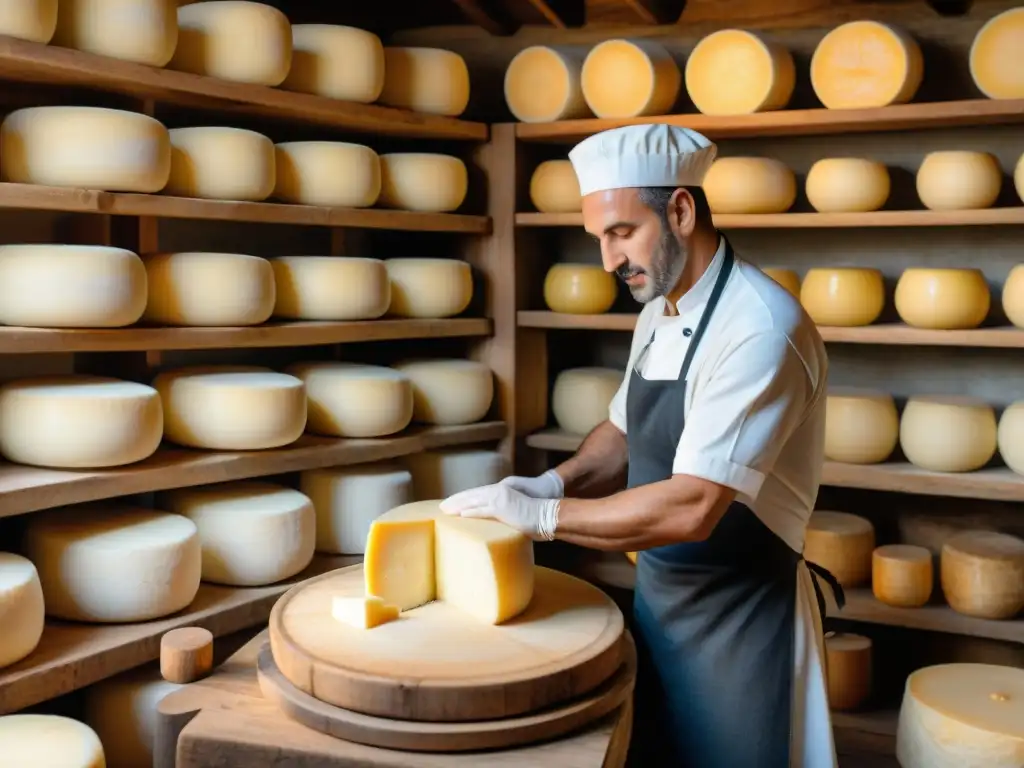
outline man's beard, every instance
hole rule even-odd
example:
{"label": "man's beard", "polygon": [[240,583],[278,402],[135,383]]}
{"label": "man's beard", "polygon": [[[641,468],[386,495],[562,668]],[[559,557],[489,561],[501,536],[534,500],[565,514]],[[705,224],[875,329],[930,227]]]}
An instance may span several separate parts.
{"label": "man's beard", "polygon": [[647,271],[625,264],[616,271],[617,276],[624,281],[633,276],[644,273],[647,278],[642,285],[637,286],[627,285],[633,297],[637,302],[645,304],[656,298],[667,295],[678,282],[688,260],[688,253],[684,245],[676,239],[670,230],[666,227],[657,249],[651,259],[651,266]]}

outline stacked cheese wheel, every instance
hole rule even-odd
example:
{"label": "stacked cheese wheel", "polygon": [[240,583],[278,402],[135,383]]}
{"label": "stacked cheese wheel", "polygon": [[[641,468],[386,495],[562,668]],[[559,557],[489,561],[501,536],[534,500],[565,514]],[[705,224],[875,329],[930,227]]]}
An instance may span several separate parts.
{"label": "stacked cheese wheel", "polygon": [[107,768],[104,749],[96,732],[88,726],[76,720],[62,716],[42,714],[14,714],[0,717],[0,743],[3,747],[3,755],[5,762],[13,766],[58,766],[62,768]]}
{"label": "stacked cheese wheel", "polygon": [[618,296],[618,286],[615,277],[599,265],[566,262],[552,265],[546,273],[543,285],[543,293],[545,302],[550,311],[569,314],[602,314],[610,310]]}

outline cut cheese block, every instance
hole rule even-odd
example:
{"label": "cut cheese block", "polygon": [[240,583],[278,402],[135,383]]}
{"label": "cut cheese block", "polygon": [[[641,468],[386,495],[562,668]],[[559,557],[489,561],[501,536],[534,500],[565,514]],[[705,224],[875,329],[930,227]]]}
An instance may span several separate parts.
{"label": "cut cheese block", "polygon": [[466,198],[468,187],[468,173],[465,163],[457,157],[434,153],[393,153],[380,156],[381,186],[378,202],[382,207],[414,211],[440,213],[454,211],[460,207]]}
{"label": "cut cheese block", "polygon": [[274,191],[276,178],[275,151],[273,142],[265,136],[254,131],[222,127],[191,127],[171,129],[169,133],[172,148],[170,176],[164,194],[194,198],[245,201],[263,201]]}
{"label": "cut cheese block", "polygon": [[997,431],[997,447],[1000,456],[1008,467],[1015,473],[1024,475],[1024,401],[1017,401],[1005,409],[999,419]]}
{"label": "cut cheese block", "polygon": [[133,324],[142,316],[147,300],[147,275],[142,260],[132,251],[105,246],[29,244],[0,246],[0,323],[19,326],[63,328],[115,328]]}
{"label": "cut cheese block", "polygon": [[763,272],[777,282],[799,300],[800,292],[800,277],[795,271],[782,268],[773,268],[767,267],[762,269]]}
{"label": "cut cheese block", "polygon": [[391,296],[388,314],[400,317],[427,319],[453,317],[463,312],[470,304],[474,291],[472,270],[469,264],[458,259],[438,258],[392,258],[384,261],[390,282]]}
{"label": "cut cheese block", "polygon": [[805,183],[805,190],[809,202],[816,211],[825,213],[838,212],[867,212],[880,210],[888,200],[891,190],[891,179],[887,167],[882,163],[860,158],[826,158],[815,162],[808,171]]}
{"label": "cut cheese block", "polygon": [[512,473],[507,458],[502,454],[495,451],[468,448],[431,451],[425,451],[407,456],[404,461],[411,471],[415,500],[443,499],[465,490],[497,483]]}
{"label": "cut cheese block", "polygon": [[690,53],[685,69],[685,81],[687,92],[699,112],[710,115],[738,115],[782,109],[788,105],[795,86],[795,64],[791,53],[782,45],[768,42],[761,36],[752,32],[736,29],[723,29],[704,37]]}
{"label": "cut cheese block", "polygon": [[778,160],[759,157],[729,157],[716,159],[709,168],[702,185],[712,213],[719,214],[758,214],[781,213],[788,211],[796,201],[797,189],[796,178],[792,170]]}
{"label": "cut cheese block", "polygon": [[919,328],[949,330],[978,328],[987,316],[991,302],[989,287],[983,274],[979,269],[927,268],[909,268],[900,275],[895,292],[895,304],[898,314],[908,325]]}
{"label": "cut cheese block", "polygon": [[851,327],[870,325],[881,315],[885,301],[885,289],[882,273],[877,269],[848,267],[844,268],[812,268],[805,275],[801,285],[800,300],[807,313],[817,325]]}
{"label": "cut cheese block", "polygon": [[940,397],[916,396],[908,399],[902,413],[900,427],[900,445],[907,459],[917,467],[938,472],[969,472],[983,467],[995,455],[997,448],[997,421],[993,408],[986,403],[967,397]]}
{"label": "cut cheese block", "polygon": [[289,203],[332,207],[361,208],[371,206],[377,201],[381,191],[381,162],[376,152],[366,146],[352,143],[319,141],[282,142],[275,147],[276,165],[276,184],[272,193],[275,198]]}
{"label": "cut cheese block", "polygon": [[590,117],[591,113],[583,94],[581,81],[582,69],[586,56],[586,49],[578,46],[554,46],[534,45],[523,49],[513,57],[506,70],[504,78],[504,97],[509,110],[518,121],[526,123],[538,123]]}
{"label": "cut cheese block", "polygon": [[400,612],[399,607],[387,603],[375,596],[359,597],[334,596],[332,603],[332,617],[349,626],[359,629],[369,629],[399,618]]}
{"label": "cut cheese block", "polygon": [[12,767],[37,768],[106,768],[103,747],[96,733],[86,725],[76,720],[62,716],[42,714],[15,714],[0,717],[0,746],[5,764]]}
{"label": "cut cheese block", "polygon": [[50,42],[56,29],[58,10],[58,0],[8,0],[0,4],[0,34],[43,44]]}
{"label": "cut cheese block", "polygon": [[160,373],[152,383],[160,394],[165,416],[164,438],[183,446],[219,450],[257,450],[285,446],[297,440],[305,429],[307,415],[305,387],[302,381],[292,376],[255,366],[222,365],[189,367]]}
{"label": "cut cheese block", "polygon": [[872,641],[868,638],[860,635],[847,633],[838,633],[825,636],[825,642],[828,694],[829,705],[833,710],[842,711],[855,710],[862,706],[871,695],[873,671],[872,654]]}
{"label": "cut cheese block", "polygon": [[263,482],[243,481],[168,491],[158,497],[158,505],[163,509],[186,517],[196,524],[202,547],[202,581],[233,586],[264,586],[292,577],[307,567],[313,558],[316,534],[316,516],[312,502],[306,495],[288,487]]}
{"label": "cut cheese block", "polygon": [[1024,45],[1024,7],[1015,7],[996,15],[983,25],[973,40],[969,55],[970,73],[975,84],[984,95],[991,99],[1024,99],[1024,69],[1020,65],[1021,50]]}
{"label": "cut cheese block", "polygon": [[637,557],[638,553],[636,552],[625,552],[626,556],[635,566],[637,562]]}
{"label": "cut cheese block", "polygon": [[31,561],[17,554],[0,552],[0,624],[4,629],[0,636],[0,669],[15,663],[30,655],[36,648],[43,633],[45,612],[43,592],[37,570]]}
{"label": "cut cheese block", "polygon": [[178,44],[168,68],[231,81],[271,86],[280,85],[288,74],[292,59],[292,41],[289,21],[282,12],[268,5],[240,0],[209,0],[180,6],[177,11],[179,30]]}
{"label": "cut cheese block", "polygon": [[570,161],[564,160],[548,160],[539,164],[531,176],[529,192],[531,201],[538,211],[548,213],[579,212],[582,208],[582,199],[579,181]]}
{"label": "cut cheese block", "polygon": [[366,593],[380,598],[404,611],[433,601],[437,597],[435,561],[435,519],[443,515],[436,501],[421,501],[400,506],[381,515],[371,525],[366,544],[364,563]]}
{"label": "cut cheese block", "polygon": [[162,68],[170,61],[178,42],[177,4],[172,0],[59,0],[59,10],[55,35],[50,42],[54,45],[71,48],[109,57]]}
{"label": "cut cheese block", "polygon": [[125,623],[147,621],[172,614],[188,606],[195,597],[200,584],[202,551],[197,527],[192,521],[178,515],[105,502],[47,510],[33,514],[27,520],[24,542],[25,553],[38,569],[48,616],[65,620],[104,623]]}
{"label": "cut cheese block", "polygon": [[611,309],[618,295],[618,288],[615,277],[601,266],[575,263],[559,263],[551,266],[546,274],[543,288],[545,303],[551,311],[570,314],[602,314]]}
{"label": "cut cheese block", "polygon": [[286,90],[312,94],[340,100],[371,104],[380,96],[385,81],[385,59],[383,46],[379,37],[371,32],[349,26],[322,24],[292,24],[291,28],[292,38],[292,60],[290,69],[281,87]]}
{"label": "cut cheese block", "polygon": [[826,421],[824,455],[829,460],[854,464],[873,464],[886,461],[894,450],[899,440],[899,417],[893,397],[887,393],[837,388],[829,391],[826,402]]}
{"label": "cut cheese block", "polygon": [[1024,328],[1024,264],[1018,264],[1011,269],[1004,284],[1001,296],[1001,302],[1003,310],[1008,320],[1015,326],[1019,328]]}
{"label": "cut cheese block", "polygon": [[872,561],[872,588],[875,598],[888,605],[907,608],[921,607],[929,601],[934,584],[933,556],[929,550],[921,546],[894,544],[879,547],[874,551]]}
{"label": "cut cheese block", "polygon": [[479,421],[485,417],[490,409],[494,398],[494,378],[491,369],[483,363],[461,359],[418,359],[399,362],[392,367],[411,381],[414,400],[413,420],[422,423],[444,426],[463,425]]}
{"label": "cut cheese block", "polygon": [[990,208],[996,201],[1002,188],[1002,172],[998,160],[991,153],[972,151],[937,151],[926,155],[916,174],[916,191],[923,205],[930,210],[961,210]]}
{"label": "cut cheese block", "polygon": [[0,452],[8,461],[38,466],[72,469],[115,467],[140,461],[152,455],[159,446],[165,425],[160,397],[154,389],[143,384],[104,377],[80,375],[68,375],[17,380],[0,385]]}
{"label": "cut cheese block", "polygon": [[555,420],[561,430],[577,435],[586,435],[601,423],[608,419],[610,403],[623,383],[624,371],[603,367],[583,367],[563,370],[556,377],[552,392],[551,403]]}
{"label": "cut cheese block", "polygon": [[51,106],[26,108],[10,113],[0,126],[0,177],[3,181],[64,187],[77,187],[110,191],[149,193],[159,192],[168,182],[171,164],[171,152],[168,131],[161,123],[143,114],[104,108]]}
{"label": "cut cheese block", "polygon": [[922,52],[916,41],[900,29],[875,21],[853,21],[835,28],[824,37],[815,49],[810,66],[811,83],[817,97],[827,109],[861,109],[882,107],[910,102],[916,94],[923,79],[924,63]]}
{"label": "cut cheese block", "polygon": [[872,554],[875,547],[875,532],[872,523],[865,518],[848,513],[829,511],[814,511],[811,516],[806,529],[804,552],[805,559],[824,568],[833,574],[843,587],[858,587],[870,579],[872,568]]}
{"label": "cut cheese block", "polygon": [[1007,534],[992,531],[976,530],[962,532],[949,538],[943,546],[941,556],[941,581],[943,592],[949,605],[959,613],[978,618],[1002,620],[1015,617],[1024,607],[1024,539]]}
{"label": "cut cheese block", "polygon": [[456,117],[462,114],[469,104],[470,90],[469,72],[464,59],[456,53],[444,49],[421,47],[395,47],[389,46],[384,48],[385,64],[384,84],[378,100],[381,104],[411,110],[417,112]]}
{"label": "cut cheese block", "polygon": [[381,437],[397,433],[406,428],[413,417],[413,388],[409,378],[392,368],[348,362],[310,362],[291,365],[285,371],[304,384],[308,405],[308,428],[310,432],[323,435],[354,438]]}
{"label": "cut cheese block", "polygon": [[409,470],[397,464],[384,463],[308,470],[301,473],[299,487],[301,492],[311,499],[316,515],[316,551],[332,554],[363,555],[370,526],[375,519],[389,510],[413,501],[413,479]]}
{"label": "cut cheese block", "polygon": [[682,73],[669,52],[658,43],[648,40],[611,39],[598,44],[587,54],[581,73],[583,94],[589,108],[598,118],[625,118],[667,114],[677,100],[682,83]]}
{"label": "cut cheese block", "polygon": [[1024,669],[984,664],[943,664],[918,669],[907,678],[897,728],[896,755],[901,768],[1019,768],[1024,754]]}
{"label": "cut cheese block", "polygon": [[392,301],[391,282],[384,261],[368,258],[321,256],[282,256],[271,260],[276,289],[276,301],[273,307],[273,316],[293,320],[348,321],[377,319],[386,313]]}

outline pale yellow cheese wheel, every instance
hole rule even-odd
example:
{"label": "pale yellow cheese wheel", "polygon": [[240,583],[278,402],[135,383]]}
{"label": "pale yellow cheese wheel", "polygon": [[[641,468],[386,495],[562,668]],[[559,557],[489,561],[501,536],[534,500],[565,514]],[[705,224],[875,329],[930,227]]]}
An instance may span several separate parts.
{"label": "pale yellow cheese wheel", "polygon": [[907,608],[920,607],[926,604],[930,599],[934,584],[933,556],[929,550],[919,546],[900,544],[880,546],[874,551],[872,559],[872,590],[876,599],[888,605]]}
{"label": "pale yellow cheese wheel", "polygon": [[548,160],[539,164],[531,176],[529,193],[531,201],[538,211],[548,213],[579,212],[582,208],[582,199],[579,181],[570,161],[566,160]]}
{"label": "pale yellow cheese wheel", "polygon": [[411,382],[405,375],[388,367],[347,362],[311,362],[292,364],[285,371],[303,382],[308,400],[308,431],[323,435],[356,438],[377,438],[397,433],[408,426],[413,416],[413,391]]}
{"label": "pale yellow cheese wheel", "polygon": [[941,557],[941,581],[943,592],[951,608],[959,613],[978,618],[1002,620],[1015,617],[1024,607],[1024,539],[995,531],[976,530],[959,533],[947,540],[943,546]]}
{"label": "pale yellow cheese wheel", "polygon": [[865,636],[849,633],[830,633],[825,638],[828,699],[831,709],[838,711],[848,711],[858,709],[871,695],[873,684],[872,641]]}
{"label": "pale yellow cheese wheel", "polygon": [[246,201],[263,201],[274,191],[276,179],[275,147],[270,139],[257,132],[227,127],[189,127],[169,130],[171,146],[171,172],[164,194],[195,198]]}
{"label": "pale yellow cheese wheel", "polygon": [[873,464],[886,461],[893,452],[898,442],[899,434],[899,417],[893,397],[887,393],[837,388],[829,391],[826,402],[826,422],[824,455],[829,460],[854,464]]}
{"label": "pale yellow cheese wheel", "polygon": [[50,42],[56,29],[58,10],[57,0],[6,0],[0,4],[0,34],[43,44]]}
{"label": "pale yellow cheese wheel", "polygon": [[5,764],[11,766],[39,768],[106,768],[104,750],[97,734],[85,724],[67,717],[45,714],[14,714],[0,717],[0,738]]}
{"label": "pale yellow cheese wheel", "polygon": [[300,256],[279,256],[271,260],[276,290],[276,300],[273,307],[273,316],[294,320],[333,321],[353,321],[377,319],[387,312],[392,300],[391,283],[384,261],[367,257]]}
{"label": "pale yellow cheese wheel", "polygon": [[384,262],[391,285],[391,299],[388,313],[394,316],[425,319],[450,317],[460,314],[469,306],[473,296],[473,279],[470,264],[456,259],[428,258],[392,258]]}
{"label": "pale yellow cheese wheel", "polygon": [[762,271],[785,288],[798,299],[800,295],[800,279],[797,273],[792,270],[781,268],[772,268],[763,268]]}
{"label": "pale yellow cheese wheel", "polygon": [[378,204],[383,207],[425,212],[452,212],[461,206],[466,197],[468,189],[468,173],[465,163],[460,159],[450,155],[431,153],[393,153],[380,156],[381,176],[381,189]]}
{"label": "pale yellow cheese wheel", "polygon": [[915,396],[908,400],[902,413],[900,427],[900,445],[909,462],[920,468],[938,472],[968,472],[981,468],[995,455],[997,448],[997,423],[994,411],[990,405],[972,398],[951,396]]}
{"label": "pale yellow cheese wheel", "polygon": [[1024,154],[1022,154],[1016,163],[1014,174],[1014,183],[1017,194],[1021,201],[1024,202]]}
{"label": "pale yellow cheese wheel", "polygon": [[592,112],[599,118],[624,118],[666,114],[676,102],[682,83],[682,73],[673,58],[663,46],[650,40],[611,39],[598,44],[587,55],[582,70],[582,87],[585,99]]}
{"label": "pale yellow cheese wheel", "polygon": [[381,39],[374,33],[353,27],[327,24],[292,24],[291,28],[293,52],[291,67],[281,87],[287,90],[313,94],[335,99],[360,103],[371,103],[379,97],[383,88],[385,75],[385,57]]}
{"label": "pale yellow cheese wheel", "polygon": [[411,382],[414,404],[412,419],[417,422],[443,426],[463,425],[479,421],[485,418],[492,405],[494,396],[494,374],[488,366],[480,362],[464,359],[411,359],[396,363],[392,368]]}
{"label": "pale yellow cheese wheel", "polygon": [[380,197],[382,182],[381,160],[375,151],[364,145],[343,142],[304,141],[279,143],[275,146],[276,180],[273,197],[288,203],[335,207],[361,208],[373,205]]}
{"label": "pale yellow cheese wheel", "polygon": [[809,202],[816,211],[824,213],[841,212],[869,212],[881,209],[888,200],[891,189],[891,181],[889,171],[883,163],[861,158],[825,158],[814,163],[808,172],[805,183],[805,190]]}
{"label": "pale yellow cheese wheel", "polygon": [[1018,328],[1024,328],[1024,264],[1018,264],[1011,269],[1004,284],[1001,296],[1002,308],[1009,321]]}
{"label": "pale yellow cheese wheel", "polygon": [[762,36],[749,31],[737,29],[723,29],[704,37],[692,51],[685,66],[685,85],[690,98],[700,113],[711,115],[737,115],[782,109],[788,105],[795,86],[795,64],[791,53],[781,44],[766,41]]}
{"label": "pale yellow cheese wheel", "polygon": [[178,42],[177,4],[172,0],[59,0],[57,26],[51,44],[156,67],[162,67],[170,61]]}
{"label": "pale yellow cheese wheel", "polygon": [[856,327],[869,325],[878,319],[884,307],[885,295],[883,276],[878,269],[845,267],[841,268],[813,268],[805,274],[801,287],[800,297],[803,307],[818,325],[827,326]]}
{"label": "pale yellow cheese wheel", "polygon": [[533,45],[522,50],[514,56],[505,72],[504,83],[504,93],[506,104],[514,117],[523,123],[537,123],[589,117],[591,113],[583,94],[581,79],[583,63],[586,57],[586,49],[582,47]]}
{"label": "pale yellow cheese wheel", "polygon": [[1024,45],[1024,6],[1009,9],[989,19],[978,32],[973,41],[969,55],[970,72],[975,84],[984,95],[991,99],[1015,99],[1024,98],[1024,65],[1020,62]]}
{"label": "pale yellow cheese wheel", "polygon": [[560,263],[549,268],[544,281],[544,295],[545,303],[551,311],[570,314],[599,314],[607,312],[614,304],[618,291],[615,277],[599,266],[586,264]]}
{"label": "pale yellow cheese wheel", "polygon": [[1002,187],[1002,172],[998,161],[991,153],[974,151],[936,151],[926,155],[916,174],[916,187],[919,198],[925,207],[932,210],[964,210],[989,208],[996,202]]}
{"label": "pale yellow cheese wheel", "polygon": [[796,200],[797,192],[796,178],[792,170],[778,160],[760,157],[730,157],[717,159],[708,170],[702,185],[712,212],[716,214],[767,214],[787,212]]}
{"label": "pale yellow cheese wheel", "polygon": [[875,532],[872,523],[864,517],[842,512],[815,510],[809,519],[805,535],[804,555],[805,559],[826,569],[845,587],[854,587],[862,585],[870,579],[872,563],[872,554],[875,547]]}
{"label": "pale yellow cheese wheel", "polygon": [[1016,401],[1005,409],[999,419],[997,431],[997,445],[1000,456],[1007,466],[1015,473],[1024,475],[1024,401]]}
{"label": "pale yellow cheese wheel", "polygon": [[982,272],[977,269],[965,269],[911,268],[904,271],[898,281],[895,292],[895,307],[900,316],[908,325],[919,328],[948,330],[977,328],[987,318],[991,302],[989,287]]}
{"label": "pale yellow cheese wheel", "polygon": [[553,386],[551,401],[553,416],[560,429],[571,434],[586,435],[601,423],[608,419],[610,403],[623,382],[623,371],[605,367],[585,367],[562,370],[557,376]]}
{"label": "pale yellow cheese wheel", "polygon": [[438,48],[385,46],[384,84],[378,100],[382,104],[419,112],[454,117],[461,115],[469,105],[470,91],[470,76],[465,60],[458,53]]}

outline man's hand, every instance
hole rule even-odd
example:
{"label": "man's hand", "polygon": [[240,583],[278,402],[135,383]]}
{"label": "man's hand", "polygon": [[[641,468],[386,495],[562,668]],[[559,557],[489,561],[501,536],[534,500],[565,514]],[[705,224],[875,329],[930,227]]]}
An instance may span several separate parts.
{"label": "man's hand", "polygon": [[564,484],[562,478],[553,468],[540,475],[535,477],[512,476],[504,478],[499,484],[509,487],[531,498],[538,499],[561,499],[564,495]]}
{"label": "man's hand", "polygon": [[535,539],[550,541],[554,538],[558,517],[559,499],[532,498],[517,490],[509,484],[503,482],[461,492],[450,497],[441,503],[440,508],[447,514],[469,517],[496,519]]}

